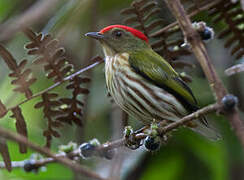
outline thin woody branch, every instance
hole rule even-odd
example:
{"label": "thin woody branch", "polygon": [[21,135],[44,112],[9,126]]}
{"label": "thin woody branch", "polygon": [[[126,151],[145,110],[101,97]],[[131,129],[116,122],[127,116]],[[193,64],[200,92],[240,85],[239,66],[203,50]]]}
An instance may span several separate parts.
{"label": "thin woody branch", "polygon": [[[186,15],[182,6],[179,0],[168,0],[168,4],[176,18],[180,27],[182,29],[187,41],[191,44],[192,50],[202,67],[208,79],[213,92],[217,98],[217,103],[205,107],[193,113],[186,116],[179,121],[170,124],[166,126],[159,124],[158,134],[162,136],[171,131],[191,121],[209,113],[221,111],[223,110],[223,97],[226,97],[227,91],[217,74],[211,62],[204,45],[201,40],[197,32],[193,29],[189,18],[199,12],[199,10],[193,11],[190,15]],[[47,165],[47,164],[57,162],[66,166],[72,170],[80,174],[88,177],[92,179],[105,180],[106,179],[73,161],[77,158],[81,156],[80,147],[67,154],[62,153],[54,154],[48,148],[43,148],[36,144],[29,141],[23,136],[0,127],[0,137],[17,142],[38,152],[48,157],[38,160],[36,160],[33,165],[37,168]],[[96,62],[65,78],[61,77],[58,82],[46,89],[36,94],[32,95],[15,106],[7,109],[0,101],[0,116],[4,116],[7,112],[16,108],[32,99],[42,95],[52,90],[65,82],[70,80],[84,72],[103,62],[102,58],[98,57]],[[244,146],[244,126],[240,119],[239,114],[235,108],[227,113],[227,115],[233,127],[243,146]],[[115,141],[109,142],[96,147],[95,150],[98,154],[126,145],[126,138],[122,138]],[[139,141],[145,139],[148,135],[143,130],[134,132],[135,139]],[[13,168],[22,168],[26,165],[25,161],[15,161],[11,163]],[[13,34],[18,30],[24,28],[20,23],[9,32]],[[207,8],[212,6],[219,1],[214,1],[203,8]],[[169,28],[178,23],[173,23],[162,30]],[[0,162],[0,168],[6,167],[4,163]],[[33,23],[33,17],[28,23]]]}
{"label": "thin woody branch", "polygon": [[179,0],[165,0],[169,7],[172,12],[177,20],[179,25],[183,32],[184,36],[185,37],[187,41],[191,46],[192,51],[201,65],[204,72],[209,82],[211,88],[213,92],[216,96],[217,97],[217,101],[220,103],[222,99],[227,93],[227,92],[220,79],[219,79],[217,74],[211,62],[210,57],[209,57],[206,49],[199,35],[196,30],[192,27],[192,24]]}
{"label": "thin woody branch", "polygon": [[91,178],[95,180],[106,180],[97,174],[85,168],[77,163],[75,163],[71,160],[66,157],[62,156],[62,157],[56,155],[52,153],[49,149],[41,147],[40,146],[36,144],[31,142],[23,136],[19,134],[14,133],[1,127],[0,128],[0,136],[7,139],[17,142],[21,143],[27,146],[35,151],[47,156],[53,159],[53,161],[59,162],[59,163],[64,165],[68,167],[76,172],[80,174]]}
{"label": "thin woody branch", "polygon": [[[215,5],[221,1],[219,0],[215,1],[214,1],[210,3],[209,3],[206,5],[195,10],[189,14],[188,15],[189,19],[190,18],[196,15],[200,12],[206,10],[207,10]],[[162,33],[165,32],[170,29],[177,25],[179,23],[176,21],[155,32],[150,35],[150,36],[155,37],[156,37]]]}
{"label": "thin woody branch", "polygon": [[[197,111],[186,116],[180,120],[176,122],[170,124],[166,126],[160,127],[160,124],[159,127],[158,132],[161,136],[183,125],[186,123],[205,115],[210,113],[213,112],[221,111],[222,107],[222,106],[216,103],[217,104],[212,104],[201,109],[200,109]],[[112,142],[106,143],[99,148],[98,149],[102,151],[105,151],[110,149],[117,148],[124,145],[125,141],[125,138],[123,138]],[[139,133],[135,135],[135,137],[136,139],[141,140],[145,138],[146,136],[145,134]]]}
{"label": "thin woody branch", "polygon": [[213,104],[205,107],[193,113],[186,116],[179,121],[172,123],[171,123],[165,127],[164,127],[158,131],[160,131],[160,134],[164,134],[183,125],[188,122],[193,121],[191,120],[197,119],[202,116],[210,113],[213,112],[221,111],[222,107],[222,106],[217,103],[215,104]]}
{"label": "thin woody branch", "polygon": [[244,71],[244,64],[239,64],[235,65],[225,70],[225,74],[228,76],[230,76]]}
{"label": "thin woody branch", "polygon": [[[45,166],[50,163],[54,163],[57,162],[54,158],[48,157],[50,158],[44,158],[37,160],[35,160],[35,161],[31,163],[32,169],[37,169],[41,167]],[[80,157],[79,154],[79,150],[77,150],[79,149],[75,150],[67,154],[61,153],[59,154],[55,154],[56,157],[63,158],[67,158],[72,160],[76,157]],[[10,162],[12,163],[12,168],[25,168],[26,162],[26,160],[22,160],[24,161],[14,161]],[[0,162],[0,168],[4,168],[6,167],[4,162]]]}
{"label": "thin woody branch", "polygon": [[[80,173],[89,177],[90,177],[95,174],[90,174],[86,172],[84,173],[82,167],[75,163],[70,164],[71,160],[69,159],[75,159],[75,157],[80,157],[80,152],[79,148],[72,151],[72,152],[65,154],[55,154],[51,153],[48,149],[40,147],[28,141],[25,137],[17,135],[16,134],[4,129],[0,127],[0,135],[8,139],[14,140],[14,141],[23,143],[24,144],[40,153],[48,156],[50,158],[45,158],[38,160],[37,160],[31,165],[37,168],[38,168],[46,165],[50,163],[59,162],[75,170]],[[186,116],[179,121],[170,124],[166,126],[159,127],[158,131],[161,136],[185,124],[193,120],[210,113],[213,112],[217,112],[222,110],[222,106],[216,103],[217,104],[212,104],[201,109],[193,113]],[[95,151],[99,153],[105,152],[114,149],[118,148],[125,145],[126,139],[122,138],[111,142],[108,142],[97,147],[96,147]],[[139,141],[143,140],[147,135],[141,132],[147,128],[141,128],[143,129],[137,131],[135,134],[135,139]],[[25,161],[15,161],[13,162],[12,163],[12,167],[15,168],[23,168],[25,164]],[[3,162],[0,163],[0,168],[4,168],[5,166]]]}
{"label": "thin woody branch", "polygon": [[87,71],[104,62],[102,58],[98,56],[94,58],[90,61],[93,61],[94,63],[90,65],[85,67],[78,71],[64,78],[63,80],[56,83],[45,89],[44,90],[37,93],[26,99],[25,99],[16,105],[12,107],[5,109],[1,109],[4,110],[3,112],[1,111],[2,114],[6,114],[9,111],[11,111],[17,107],[29,101],[46,93],[56,88],[65,82],[66,82],[83,73]]}
{"label": "thin woody branch", "polygon": [[[182,29],[184,35],[187,41],[191,46],[192,51],[201,65],[204,72],[209,82],[211,88],[213,92],[216,96],[217,98],[217,102],[220,104],[223,98],[227,93],[227,91],[224,86],[217,74],[215,69],[212,64],[209,56],[208,55],[207,51],[199,35],[196,31],[192,26],[191,22],[179,0],[165,0],[173,14],[177,20],[181,29]],[[243,147],[244,149],[244,125],[242,121],[240,119],[237,109],[234,109],[230,112],[229,112],[227,116],[233,128]]]}

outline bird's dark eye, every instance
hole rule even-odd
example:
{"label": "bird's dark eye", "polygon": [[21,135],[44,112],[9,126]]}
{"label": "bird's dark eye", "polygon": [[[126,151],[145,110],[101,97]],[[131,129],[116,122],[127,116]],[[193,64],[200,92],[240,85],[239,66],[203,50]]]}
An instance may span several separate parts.
{"label": "bird's dark eye", "polygon": [[121,31],[114,31],[113,34],[116,38],[120,38],[122,36],[123,32]]}

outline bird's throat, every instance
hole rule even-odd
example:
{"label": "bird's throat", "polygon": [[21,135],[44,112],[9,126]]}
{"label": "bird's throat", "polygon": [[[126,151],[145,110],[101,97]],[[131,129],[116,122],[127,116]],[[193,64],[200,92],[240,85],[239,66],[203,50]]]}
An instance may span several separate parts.
{"label": "bird's throat", "polygon": [[103,43],[101,44],[102,46],[105,57],[110,56],[115,56],[117,52],[112,48],[107,45],[108,44]]}

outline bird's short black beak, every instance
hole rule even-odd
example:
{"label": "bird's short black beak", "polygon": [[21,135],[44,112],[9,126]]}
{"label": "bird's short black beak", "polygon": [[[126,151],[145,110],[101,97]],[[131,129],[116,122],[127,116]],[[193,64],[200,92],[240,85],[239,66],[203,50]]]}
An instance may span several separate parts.
{"label": "bird's short black beak", "polygon": [[104,37],[104,35],[98,32],[89,32],[84,35],[98,40],[105,38]]}

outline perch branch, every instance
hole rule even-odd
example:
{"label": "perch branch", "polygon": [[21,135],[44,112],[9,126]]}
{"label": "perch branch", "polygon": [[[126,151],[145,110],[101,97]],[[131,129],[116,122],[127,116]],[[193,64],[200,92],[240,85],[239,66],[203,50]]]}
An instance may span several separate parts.
{"label": "perch branch", "polygon": [[[68,167],[78,173],[85,176],[89,177],[93,179],[100,180],[105,180],[105,179],[91,171],[85,168],[77,163],[75,163],[71,160],[66,157],[62,156],[58,156],[52,153],[49,149],[41,147],[40,146],[36,144],[31,142],[23,136],[19,134],[14,133],[1,127],[0,128],[0,136],[13,141],[21,143],[27,146],[35,151],[54,159],[50,161],[55,161],[60,163]],[[47,159],[46,162],[48,161]]]}
{"label": "perch branch", "polygon": [[[13,133],[6,130],[2,130],[1,126],[0,128],[0,135],[12,140],[17,141],[15,142],[20,142],[24,141],[23,145],[24,144],[28,145],[30,144],[32,145],[28,147],[33,147],[34,150],[50,157],[51,158],[45,158],[38,160],[36,160],[34,164],[31,164],[38,168],[39,167],[44,166],[50,163],[59,162],[61,162],[57,160],[64,158],[66,160],[73,159],[76,157],[80,157],[80,153],[79,149],[75,149],[75,150],[69,153],[65,154],[57,154],[55,155],[51,153],[45,148],[37,147],[37,145],[34,145],[28,141],[22,136],[19,138]],[[162,135],[187,123],[193,120],[212,112],[216,112],[221,111],[222,107],[222,106],[216,103],[217,104],[212,104],[201,109],[193,113],[186,116],[177,122],[171,123],[169,125],[160,127],[160,124],[159,127],[159,134]],[[107,142],[96,148],[97,153],[98,151],[102,152],[117,148],[124,146],[125,142],[126,142],[125,138],[120,138],[122,139],[115,140],[111,142]],[[25,164],[25,161],[15,161],[13,162],[12,163],[12,167],[15,168],[23,168]],[[135,134],[135,139],[139,141],[145,138],[146,134],[141,133],[141,131]],[[0,162],[0,168],[4,168],[5,167],[3,162]],[[48,154],[46,152],[47,150]]]}
{"label": "perch branch", "polygon": [[[221,111],[222,107],[222,106],[216,103],[217,104],[212,104],[205,107],[197,111],[186,116],[177,122],[171,123],[169,125],[161,127],[159,125],[159,131],[158,129],[159,135],[163,135],[168,132],[172,131],[172,130],[177,128],[185,124],[186,123],[205,115],[210,113],[213,112]],[[123,137],[122,139],[116,140],[112,142],[105,143],[105,144],[98,148],[98,150],[105,151],[112,149],[117,148],[124,145],[125,141],[125,140]],[[135,135],[135,137],[137,140],[141,140],[145,138],[146,136],[145,134],[139,133]]]}
{"label": "perch branch", "polygon": [[[191,22],[186,13],[182,5],[179,0],[166,0],[164,1],[168,4],[169,8],[174,15],[178,22],[181,29],[182,29],[184,36],[189,44],[191,45],[192,51],[201,65],[204,72],[209,82],[211,88],[214,94],[216,95],[218,104],[220,104],[222,100],[222,99],[227,93],[227,91],[224,86],[222,82],[218,76],[215,69],[212,64],[209,56],[208,55],[207,51],[199,35],[196,31],[192,26]],[[239,114],[236,108],[229,112],[227,116],[233,128],[243,147],[244,149],[244,125],[242,121],[240,119]]]}

